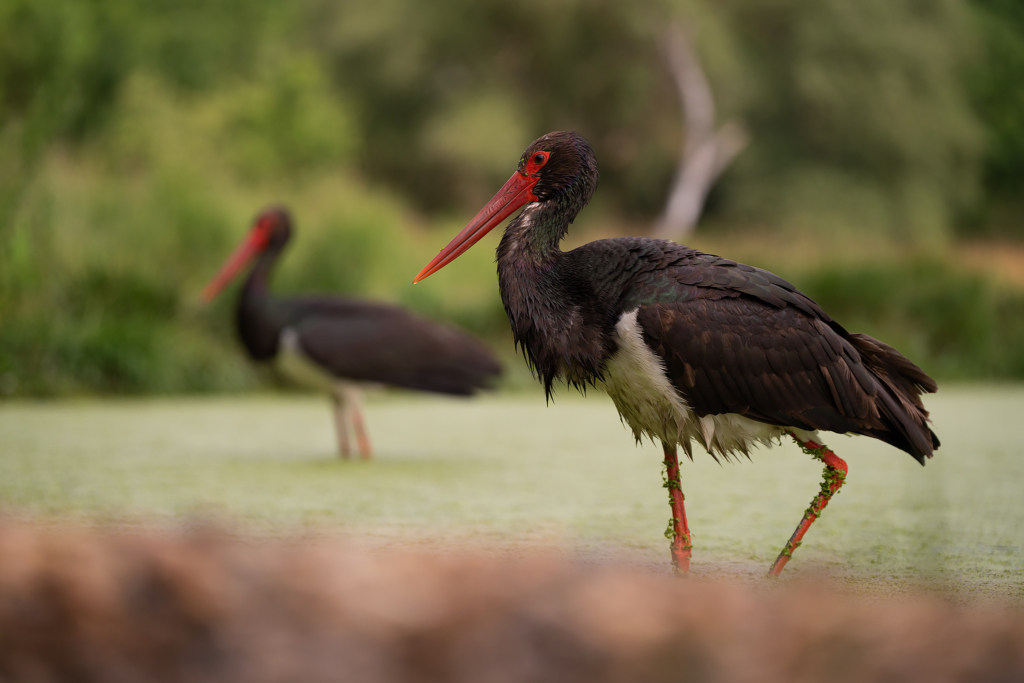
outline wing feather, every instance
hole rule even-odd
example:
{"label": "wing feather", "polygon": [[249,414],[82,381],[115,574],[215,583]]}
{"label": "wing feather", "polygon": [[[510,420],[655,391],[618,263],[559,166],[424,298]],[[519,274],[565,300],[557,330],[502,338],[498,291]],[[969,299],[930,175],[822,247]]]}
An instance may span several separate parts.
{"label": "wing feather", "polygon": [[698,415],[734,412],[765,422],[785,426],[867,434],[902,448],[923,462],[939,444],[929,426],[920,393],[936,391],[935,381],[894,349],[865,335],[851,334],[790,283],[772,273],[667,241],[638,238],[619,238],[592,242],[565,254],[565,263],[575,281],[583,282],[608,317],[604,322],[609,333],[622,314],[636,310],[647,341],[664,360],[669,378]]}
{"label": "wing feather", "polygon": [[[669,379],[698,416],[737,413],[756,420],[782,426],[870,434],[919,455],[927,454],[924,438],[909,433],[923,428],[907,410],[899,411],[900,402],[862,359],[861,353],[834,328],[794,307],[776,308],[765,301],[744,296],[735,296],[640,306],[637,316],[647,341],[663,359]],[[887,396],[879,403],[878,398],[883,392]]]}
{"label": "wing feather", "polygon": [[400,309],[392,309],[392,315],[382,315],[379,311],[370,316],[361,316],[356,313],[343,316],[316,315],[302,319],[294,325],[302,351],[313,361],[337,377],[435,392],[465,395],[491,384],[501,372],[500,364],[491,352],[480,342],[459,330],[414,316]]}

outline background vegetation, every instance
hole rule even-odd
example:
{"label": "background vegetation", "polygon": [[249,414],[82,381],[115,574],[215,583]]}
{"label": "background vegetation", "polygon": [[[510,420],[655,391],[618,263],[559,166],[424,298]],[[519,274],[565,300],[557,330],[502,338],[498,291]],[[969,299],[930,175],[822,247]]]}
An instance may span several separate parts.
{"label": "background vegetation", "polygon": [[210,308],[198,305],[198,293],[262,205],[287,202],[298,218],[297,241],[281,266],[279,290],[336,290],[393,300],[468,327],[511,353],[486,244],[416,289],[408,283],[415,272],[507,177],[526,143],[550,129],[576,128],[591,140],[601,161],[602,188],[571,234],[574,243],[614,234],[644,234],[665,201],[683,134],[677,97],[659,48],[662,29],[676,19],[691,30],[715,92],[720,116],[742,120],[753,140],[713,192],[694,245],[782,271],[847,325],[891,341],[940,378],[1024,378],[1024,292],[1024,198],[1024,10],[1015,0],[645,0],[639,3],[470,0],[276,3],[269,0],[0,0],[0,395],[224,390],[254,387],[263,381],[234,347],[227,296]]}

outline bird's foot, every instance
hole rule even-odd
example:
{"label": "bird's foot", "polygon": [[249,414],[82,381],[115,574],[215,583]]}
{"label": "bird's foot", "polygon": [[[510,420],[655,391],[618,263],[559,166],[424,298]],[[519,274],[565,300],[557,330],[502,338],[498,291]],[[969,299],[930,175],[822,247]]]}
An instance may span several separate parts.
{"label": "bird's foot", "polygon": [[666,536],[670,537],[673,568],[676,574],[684,575],[688,573],[692,549],[689,534],[680,533],[676,535],[674,527],[679,520],[670,520],[669,528],[666,532]]}
{"label": "bird's foot", "polygon": [[803,441],[792,432],[788,432],[804,452],[825,464],[820,492],[814,498],[793,534],[770,569],[769,576],[778,577],[814,521],[818,519],[833,495],[838,492],[845,480],[848,469],[847,464],[824,445],[810,440]]}

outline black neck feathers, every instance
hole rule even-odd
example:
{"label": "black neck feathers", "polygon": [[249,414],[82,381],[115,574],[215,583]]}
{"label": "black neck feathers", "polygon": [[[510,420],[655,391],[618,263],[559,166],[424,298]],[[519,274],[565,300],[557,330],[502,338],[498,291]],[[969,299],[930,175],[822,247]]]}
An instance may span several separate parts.
{"label": "black neck feathers", "polygon": [[278,303],[270,291],[269,286],[274,265],[286,245],[283,241],[279,244],[273,244],[258,257],[242,288],[236,310],[236,326],[240,340],[253,360],[262,361],[268,360],[277,355],[280,335],[287,323],[286,318],[280,314]]}

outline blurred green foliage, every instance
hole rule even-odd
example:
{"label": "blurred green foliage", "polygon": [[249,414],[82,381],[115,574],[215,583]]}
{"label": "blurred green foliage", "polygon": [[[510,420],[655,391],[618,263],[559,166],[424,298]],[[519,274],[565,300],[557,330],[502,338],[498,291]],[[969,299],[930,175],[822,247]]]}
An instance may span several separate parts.
{"label": "blurred green foliage", "polygon": [[1024,378],[1024,293],[998,287],[975,274],[962,272],[945,262],[925,258],[900,265],[864,265],[839,269],[829,268],[806,274],[797,280],[802,289],[848,329],[877,337],[896,347],[940,378]]}
{"label": "blurred green foliage", "polygon": [[286,202],[297,216],[297,236],[276,283],[281,291],[331,290],[395,300],[503,343],[508,329],[496,292],[491,254],[482,246],[425,286],[411,287],[410,276],[511,172],[525,144],[547,130],[573,128],[589,137],[601,161],[601,190],[581,222],[606,236],[612,220],[644,226],[662,209],[682,139],[679,103],[659,45],[666,24],[678,20],[693,33],[722,118],[739,118],[753,139],[713,193],[702,230],[770,232],[779,239],[858,240],[928,256],[909,264],[865,265],[852,259],[822,269],[804,268],[801,283],[844,323],[895,343],[929,370],[946,377],[1024,377],[1021,295],[949,265],[952,240],[979,233],[1024,238],[1024,89],[1024,14],[1016,0],[686,0],[507,2],[476,0],[275,3],[268,0],[0,0],[0,395],[219,390],[255,387],[261,380],[234,345],[228,296],[211,307],[198,306],[196,295],[262,205]]}
{"label": "blurred green foliage", "polygon": [[969,74],[970,95],[985,126],[985,166],[983,179],[987,192],[987,199],[976,207],[977,215],[963,226],[969,230],[983,233],[1012,234],[1018,237],[1023,233],[1024,198],[1024,89],[1020,86],[1024,80],[1024,4],[1011,0],[976,0],[978,26],[983,40],[983,58],[973,64]]}
{"label": "blurred green foliage", "polygon": [[967,98],[961,72],[971,56],[970,7],[956,0],[930,2],[879,0],[791,0],[766,3],[750,0],[736,14],[742,43],[751,56],[754,87],[742,114],[755,132],[750,152],[739,159],[732,183],[723,185],[727,207],[749,220],[766,220],[813,229],[826,228],[873,232],[911,241],[942,241],[958,215],[976,199],[982,130]]}

